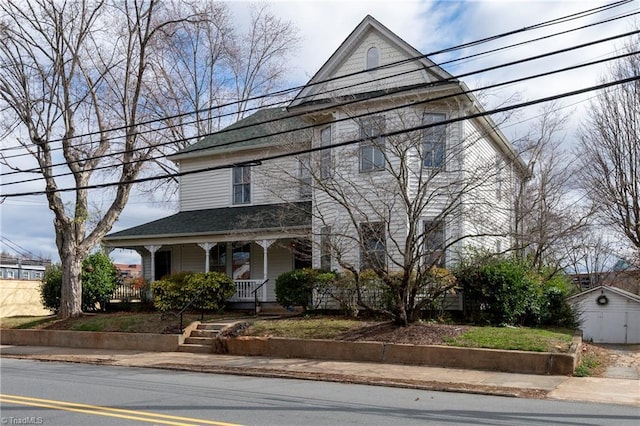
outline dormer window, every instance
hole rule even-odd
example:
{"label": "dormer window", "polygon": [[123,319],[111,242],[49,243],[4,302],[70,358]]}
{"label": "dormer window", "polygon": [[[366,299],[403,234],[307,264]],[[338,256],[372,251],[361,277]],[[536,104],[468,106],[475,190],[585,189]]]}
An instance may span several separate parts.
{"label": "dormer window", "polygon": [[373,68],[375,68],[379,66],[379,51],[377,47],[372,47],[368,49],[366,59],[366,69],[369,70]]}

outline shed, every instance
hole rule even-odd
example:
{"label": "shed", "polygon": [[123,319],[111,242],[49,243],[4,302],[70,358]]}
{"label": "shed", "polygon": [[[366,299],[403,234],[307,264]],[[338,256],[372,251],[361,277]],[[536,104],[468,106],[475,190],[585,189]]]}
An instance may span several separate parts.
{"label": "shed", "polygon": [[640,344],[640,296],[615,287],[607,286],[599,286],[567,298],[569,302],[579,310],[584,341],[599,343]]}

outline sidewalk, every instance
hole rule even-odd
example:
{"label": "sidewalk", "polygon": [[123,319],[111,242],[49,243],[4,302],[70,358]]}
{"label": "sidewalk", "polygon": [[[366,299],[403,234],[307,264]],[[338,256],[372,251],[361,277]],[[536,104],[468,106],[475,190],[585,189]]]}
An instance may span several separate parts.
{"label": "sidewalk", "polygon": [[39,346],[15,346],[1,345],[0,356],[6,357],[133,367],[159,368],[203,372],[269,377],[293,378],[386,386],[406,387],[432,390],[465,392],[506,396],[634,405],[640,407],[640,380],[629,379],[587,378],[518,374],[404,365],[295,359],[285,359],[174,352],[145,352],[120,350],[116,351]]}

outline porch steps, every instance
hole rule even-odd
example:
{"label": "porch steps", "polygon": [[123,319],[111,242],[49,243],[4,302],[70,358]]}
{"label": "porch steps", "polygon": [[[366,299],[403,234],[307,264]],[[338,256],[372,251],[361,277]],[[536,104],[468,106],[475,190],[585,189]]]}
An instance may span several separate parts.
{"label": "porch steps", "polygon": [[200,353],[212,353],[214,341],[224,328],[230,327],[233,323],[228,322],[224,323],[200,323],[195,330],[191,331],[190,335],[184,339],[184,342],[179,346],[178,350],[179,352]]}

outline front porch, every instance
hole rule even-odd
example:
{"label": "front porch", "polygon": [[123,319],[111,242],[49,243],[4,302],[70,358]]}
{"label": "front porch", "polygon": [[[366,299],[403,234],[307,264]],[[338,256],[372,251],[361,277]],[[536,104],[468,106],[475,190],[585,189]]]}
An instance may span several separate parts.
{"label": "front porch", "polygon": [[310,202],[293,203],[225,208],[181,212],[171,216],[107,235],[103,240],[105,247],[134,250],[141,256],[143,277],[152,282],[166,275],[182,272],[200,272],[213,271],[227,274],[236,284],[236,291],[230,302],[255,302],[256,295],[259,302],[275,302],[275,282],[277,277],[284,272],[311,265],[311,249],[308,240],[311,230]]}

